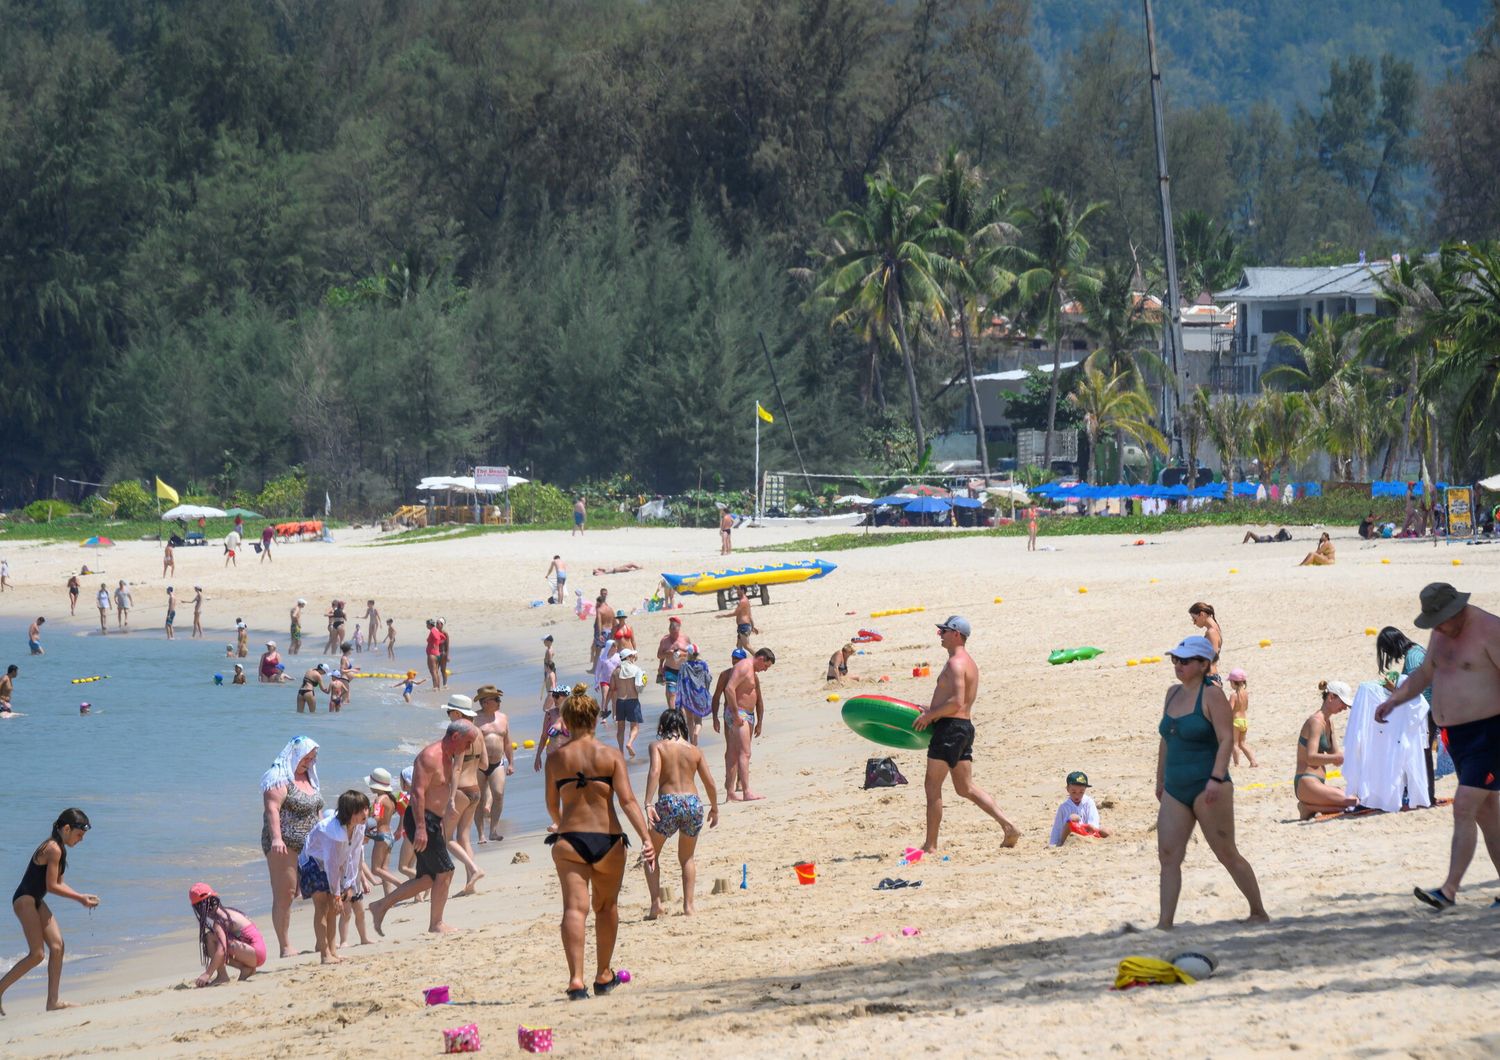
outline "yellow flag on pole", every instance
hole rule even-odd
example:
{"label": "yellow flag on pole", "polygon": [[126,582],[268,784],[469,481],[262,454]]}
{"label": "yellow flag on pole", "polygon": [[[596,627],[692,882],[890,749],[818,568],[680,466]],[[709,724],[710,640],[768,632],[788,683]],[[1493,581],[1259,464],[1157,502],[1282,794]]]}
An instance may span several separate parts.
{"label": "yellow flag on pole", "polygon": [[168,500],[175,504],[179,502],[179,495],[173,488],[166,484],[158,477],[155,480],[155,494],[158,499],[163,499]]}
{"label": "yellow flag on pole", "polygon": [[763,421],[769,423],[775,422],[772,414],[767,410],[757,401],[756,404],[756,411],[759,418]]}

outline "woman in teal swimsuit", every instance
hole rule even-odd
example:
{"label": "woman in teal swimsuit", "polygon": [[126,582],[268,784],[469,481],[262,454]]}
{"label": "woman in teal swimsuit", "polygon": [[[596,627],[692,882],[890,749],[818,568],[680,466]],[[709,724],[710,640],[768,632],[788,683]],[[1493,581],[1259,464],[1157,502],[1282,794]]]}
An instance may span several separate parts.
{"label": "woman in teal swimsuit", "polygon": [[1293,785],[1300,819],[1307,820],[1321,813],[1337,813],[1357,805],[1358,799],[1346,796],[1344,790],[1327,784],[1325,767],[1342,765],[1344,757],[1338,745],[1331,718],[1352,705],[1352,693],[1347,683],[1323,681],[1318,684],[1322,699],[1321,707],[1309,717],[1302,727],[1299,737]]}
{"label": "woman in teal swimsuit", "polygon": [[1234,741],[1230,706],[1220,686],[1207,682],[1216,650],[1206,636],[1188,637],[1168,653],[1179,681],[1167,693],[1159,729],[1161,737],[1157,762],[1158,850],[1161,868],[1159,928],[1172,929],[1181,887],[1181,866],[1195,825],[1250,904],[1250,921],[1268,922],[1253,869],[1235,847],[1232,787],[1227,768]]}

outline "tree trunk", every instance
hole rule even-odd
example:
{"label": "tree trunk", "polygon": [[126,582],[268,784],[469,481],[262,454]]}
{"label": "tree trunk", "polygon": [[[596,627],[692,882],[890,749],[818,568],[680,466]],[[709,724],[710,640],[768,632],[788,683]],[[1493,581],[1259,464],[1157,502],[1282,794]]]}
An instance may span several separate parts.
{"label": "tree trunk", "polygon": [[1409,373],[1408,386],[1403,422],[1402,438],[1399,452],[1403,465],[1410,459],[1413,418],[1415,409],[1420,365],[1420,357],[1413,356]]}
{"label": "tree trunk", "polygon": [[915,463],[920,466],[926,453],[926,439],[921,417],[919,392],[905,324],[903,308],[898,298],[894,298],[894,313],[897,325],[897,335],[901,348],[908,385],[916,443],[916,452]]}
{"label": "tree trunk", "polygon": [[1060,362],[1062,338],[1062,328],[1059,320],[1054,341],[1052,377],[1050,381],[1048,415],[1044,446],[1043,472],[1051,475],[1053,444],[1060,378]]}
{"label": "tree trunk", "polygon": [[961,340],[965,363],[965,370],[975,422],[977,455],[981,465],[981,475],[987,482],[990,466],[988,458],[986,437],[979,392],[977,388],[972,351],[967,324],[967,314],[961,308],[960,314]]}
{"label": "tree trunk", "polygon": [[1125,434],[1123,429],[1116,428],[1115,435],[1117,467],[1117,482],[1124,483],[1125,467],[1124,449],[1125,445]]}

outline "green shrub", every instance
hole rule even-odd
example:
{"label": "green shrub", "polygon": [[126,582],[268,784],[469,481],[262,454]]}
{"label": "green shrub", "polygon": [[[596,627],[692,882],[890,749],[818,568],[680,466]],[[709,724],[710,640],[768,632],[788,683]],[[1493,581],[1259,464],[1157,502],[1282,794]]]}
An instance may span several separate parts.
{"label": "green shrub", "polygon": [[72,505],[60,500],[37,500],[26,506],[23,510],[24,514],[35,522],[49,522],[54,518],[70,514],[75,510]]}
{"label": "green shrub", "polygon": [[98,518],[110,518],[114,516],[116,506],[104,496],[98,493],[88,496],[81,507],[89,514]]}
{"label": "green shrub", "polygon": [[242,505],[271,518],[283,518],[301,516],[306,511],[308,486],[306,474],[298,465],[282,475],[268,481],[252,503]]}
{"label": "green shrub", "polygon": [[115,517],[126,520],[144,520],[153,517],[156,511],[156,503],[152,496],[135,480],[122,480],[112,485],[107,492],[107,499],[115,505]]}
{"label": "green shrub", "polygon": [[528,482],[510,489],[508,493],[514,522],[518,524],[565,523],[570,519],[573,502],[569,496],[556,487],[544,483]]}

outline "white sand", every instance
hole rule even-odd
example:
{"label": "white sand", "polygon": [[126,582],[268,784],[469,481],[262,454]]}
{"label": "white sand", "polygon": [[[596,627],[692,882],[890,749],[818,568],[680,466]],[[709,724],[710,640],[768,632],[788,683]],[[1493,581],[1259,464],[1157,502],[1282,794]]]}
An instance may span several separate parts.
{"label": "white sand", "polygon": [[[1498,890],[1482,847],[1457,912],[1435,918],[1409,896],[1443,878],[1450,830],[1446,810],[1297,825],[1289,788],[1298,724],[1317,706],[1316,680],[1374,677],[1372,626],[1410,624],[1423,583],[1451,579],[1489,609],[1500,609],[1500,549],[1387,543],[1365,549],[1349,529],[1336,534],[1336,567],[1296,569],[1314,534],[1284,545],[1240,546],[1241,528],[1158,535],[1144,548],[1117,537],[1049,539],[1058,551],[1027,555],[1023,539],[967,539],[829,554],[841,569],[818,583],[782,588],[756,618],[781,662],[766,676],[767,732],[757,746],[754,779],[767,801],[726,807],[720,827],[699,841],[699,916],[646,923],[643,877],[627,875],[617,960],[636,980],[607,999],[567,1004],[551,858],[536,836],[505,840],[479,896],[449,906],[457,936],[426,938],[424,906],[393,912],[388,938],[336,968],[276,959],[253,982],[204,991],[175,989],[197,972],[185,947],[146,956],[89,991],[114,997],[52,1015],[17,997],[0,1029],[4,1055],[295,1056],[434,1055],[443,1027],[477,1021],[489,1049],[512,1050],[516,1024],[553,1025],[559,1054],[632,1056],[687,1046],[701,1056],[862,1056],[871,1051],[956,1051],[963,1055],[1218,1055],[1310,1049],[1324,1054],[1489,1056],[1500,1050],[1500,915],[1483,909]],[[461,683],[484,679],[464,669],[464,641],[536,632],[562,611],[528,609],[554,551],[569,561],[571,586],[594,593],[589,567],[634,560],[650,571],[601,579],[631,604],[650,592],[657,572],[719,567],[714,531],[632,529],[588,534],[513,534],[397,548],[358,548],[369,535],[346,531],[337,545],[290,545],[270,564],[222,572],[219,549],[179,550],[177,584],[204,583],[212,625],[244,613],[254,629],[282,632],[291,600],[376,597],[413,649],[423,614],[445,612],[454,629]],[[1166,664],[1126,668],[1126,659],[1161,653],[1191,630],[1185,609],[1198,598],[1215,604],[1227,635],[1223,667],[1244,666],[1252,693],[1250,740],[1263,765],[1236,768],[1239,844],[1257,871],[1273,924],[1248,928],[1243,900],[1200,840],[1190,848],[1176,933],[1142,932],[1156,917],[1153,773]],[[1025,831],[1018,849],[1001,851],[999,827],[950,793],[941,851],[951,860],[899,868],[899,852],[923,837],[922,753],[895,752],[910,786],[862,792],[865,759],[881,752],[843,727],[822,680],[826,656],[861,625],[886,632],[852,671],[894,678],[881,692],[925,699],[932,680],[909,677],[914,662],[941,659],[932,624],[953,611],[968,614],[977,630],[970,646],[982,670],[975,777]],[[5,545],[20,592],[0,598],[4,615],[50,614],[48,631],[68,629],[62,583],[81,555],[75,547]],[[1111,993],[1115,964],[1126,954],[1166,956],[1193,946],[1220,956],[1220,975],[1199,985]],[[1070,769],[1087,770],[1113,839],[1048,850],[1046,831]],[[157,547],[127,542],[108,555],[109,577],[144,581],[140,604],[162,585]],[[718,661],[733,643],[730,623],[710,620],[712,602],[689,598],[685,628]],[[586,652],[587,626],[568,615],[554,626],[566,672]],[[1087,644],[1106,649],[1095,661],[1050,668],[1048,650]],[[424,1009],[419,989],[442,982],[467,1006]],[[796,529],[737,532],[738,547],[800,537]],[[815,859],[818,884],[799,888],[789,865]],[[922,880],[920,890],[874,892],[882,876]],[[643,645],[666,626],[653,615],[634,622]],[[919,605],[926,613],[871,620],[870,610]],[[310,944],[310,913],[298,906],[293,932]],[[705,747],[722,777],[722,745],[713,737]],[[795,558],[741,551],[735,563]],[[732,881],[727,895],[708,894],[716,877]],[[519,712],[518,732],[536,728],[531,712]],[[661,705],[653,685],[648,720]]]}

